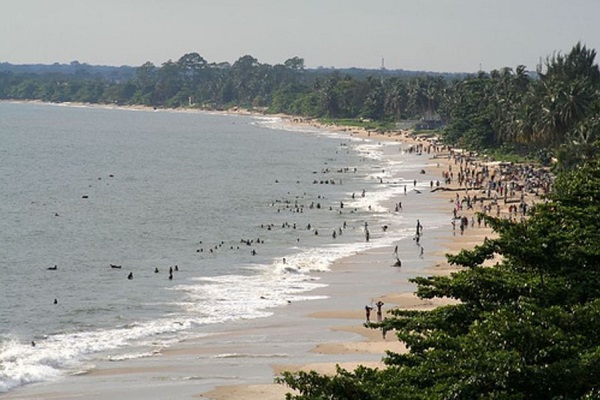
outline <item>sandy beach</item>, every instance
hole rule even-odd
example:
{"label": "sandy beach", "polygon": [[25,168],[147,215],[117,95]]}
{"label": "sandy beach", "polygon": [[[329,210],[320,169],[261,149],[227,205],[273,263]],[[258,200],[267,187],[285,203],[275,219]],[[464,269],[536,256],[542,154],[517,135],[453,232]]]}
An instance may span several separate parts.
{"label": "sandy beach", "polygon": [[[326,126],[329,131],[340,131],[366,140],[395,142],[405,151],[421,151],[423,170],[407,171],[404,178],[417,180],[430,186],[430,190],[409,193],[384,205],[392,211],[400,200],[402,204],[401,215],[412,225],[419,219],[425,225],[421,243],[409,240],[398,240],[398,254],[402,261],[401,268],[394,267],[395,255],[393,246],[374,249],[337,261],[330,272],[317,274],[324,286],[309,293],[319,299],[292,303],[275,309],[272,317],[240,321],[225,333],[217,326],[207,328],[205,336],[188,339],[168,347],[150,357],[131,360],[124,365],[106,362],[84,371],[66,386],[39,386],[9,393],[5,398],[12,399],[83,397],[89,399],[101,399],[126,396],[131,399],[160,398],[246,399],[283,399],[289,388],[272,382],[283,371],[315,371],[325,374],[334,374],[337,366],[350,370],[360,365],[383,368],[382,359],[387,351],[406,352],[405,347],[391,331],[384,337],[381,331],[365,328],[365,306],[383,302],[382,317],[393,308],[426,310],[452,303],[451,299],[421,300],[414,295],[415,286],[408,282],[409,278],[452,273],[457,268],[448,264],[445,255],[471,248],[494,234],[486,225],[476,223],[476,213],[492,203],[490,196],[471,207],[460,208],[457,216],[466,218],[469,224],[461,230],[453,213],[462,197],[477,195],[480,191],[461,186],[455,176],[450,183],[444,182],[444,175],[450,172],[456,174],[460,166],[458,159],[449,157],[448,150],[429,141],[403,132],[381,134],[353,128]],[[501,216],[509,216],[506,203],[497,210]],[[444,223],[430,229],[427,218]],[[378,317],[373,309],[370,321],[376,321]],[[231,385],[222,385],[223,379],[229,380]],[[312,121],[296,122],[313,125]],[[449,190],[432,190],[441,187]],[[235,112],[245,114],[243,109]]]}
{"label": "sandy beach", "polygon": [[[274,377],[285,371],[316,371],[322,374],[334,374],[337,366],[351,371],[359,365],[378,368],[385,367],[381,361],[386,351],[401,353],[407,351],[405,346],[390,332],[384,338],[379,330],[364,328],[365,314],[363,308],[329,309],[309,313],[305,316],[309,325],[312,319],[330,321],[327,329],[336,332],[352,333],[357,335],[355,339],[350,341],[343,340],[317,344],[310,352],[339,357],[339,361],[301,364],[272,364]],[[446,259],[445,254],[456,254],[462,249],[469,249],[482,242],[487,237],[494,237],[491,229],[483,225],[473,224],[480,207],[467,210],[460,210],[460,215],[472,222],[462,233],[459,228],[450,224],[453,208],[457,194],[463,198],[469,191],[460,189],[459,184],[455,181],[443,187],[453,190],[441,190],[428,194],[432,197],[430,206],[435,207],[438,213],[448,213],[448,226],[433,232],[434,240],[426,234],[423,239],[429,249],[424,257],[422,268],[415,270],[413,276],[448,275],[458,268],[449,264]],[[259,385],[235,385],[218,387],[208,393],[199,393],[197,397],[218,400],[232,400],[254,398],[260,398],[265,400],[282,399],[289,390],[277,384],[263,384]],[[381,290],[373,300],[384,302],[384,311],[394,308],[407,309],[429,310],[439,306],[454,303],[452,299],[441,299],[423,300],[416,297],[413,290],[405,291],[391,291]],[[357,129],[327,127],[344,131],[352,130],[353,135],[374,140],[390,140],[400,142],[404,148],[430,145],[429,141],[417,139],[406,132],[387,134],[376,134]],[[390,262],[391,247],[388,254],[377,254],[359,255],[339,262],[335,271],[347,269],[361,270],[369,267],[369,264]],[[428,176],[436,176],[441,180],[443,172],[451,170],[454,161],[447,156],[447,151],[423,155],[428,158],[426,172]],[[373,355],[381,359],[378,361],[360,362],[363,355]],[[361,293],[360,285],[356,285],[357,296]],[[344,324],[337,324],[340,318],[345,319]],[[501,215],[507,215],[507,210],[502,208]],[[349,357],[355,357],[357,361],[347,361]],[[497,259],[488,261],[495,264]],[[382,279],[378,275],[372,279]],[[477,193],[471,189],[471,194]]]}

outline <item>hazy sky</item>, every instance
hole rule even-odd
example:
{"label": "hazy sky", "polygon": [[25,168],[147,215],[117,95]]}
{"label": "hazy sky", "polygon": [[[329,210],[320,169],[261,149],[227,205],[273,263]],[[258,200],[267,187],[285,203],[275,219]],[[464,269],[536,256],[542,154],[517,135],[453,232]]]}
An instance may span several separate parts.
{"label": "hazy sky", "polygon": [[149,60],[158,66],[171,58],[174,62],[185,53],[197,52],[209,62],[234,61],[245,55],[251,55],[262,63],[277,64],[295,56],[304,58],[306,66],[380,68],[383,57],[387,69],[470,72],[523,64],[532,70],[544,58],[555,51],[566,52],[578,41],[600,52],[600,0],[204,0],[0,0],[0,62],[23,63],[66,63],[76,60],[90,64],[138,66]]}

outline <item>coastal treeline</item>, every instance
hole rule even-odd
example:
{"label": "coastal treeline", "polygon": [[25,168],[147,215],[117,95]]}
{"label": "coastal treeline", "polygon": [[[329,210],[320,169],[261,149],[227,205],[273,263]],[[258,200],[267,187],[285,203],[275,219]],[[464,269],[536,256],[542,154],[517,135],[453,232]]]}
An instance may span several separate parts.
{"label": "coastal treeline", "polygon": [[[473,249],[448,257],[450,262],[462,268],[449,276],[420,277],[411,280],[419,287],[416,293],[421,299],[448,298],[458,300],[457,304],[438,307],[430,311],[392,309],[383,322],[366,324],[373,328],[393,332],[408,348],[407,354],[387,353],[384,370],[360,367],[353,371],[339,369],[333,377],[312,372],[284,373],[277,381],[298,391],[287,400],[327,399],[334,400],[361,399],[429,400],[436,399],[600,399],[600,190],[600,158],[559,174],[546,201],[534,206],[528,218],[519,222],[498,217],[484,217],[498,234],[497,239],[487,239]],[[501,261],[493,266],[483,266],[484,261],[501,255]]]}
{"label": "coastal treeline", "polygon": [[132,78],[122,73],[110,78],[108,74],[90,75],[79,65],[74,65],[74,74],[50,73],[18,73],[9,71],[0,73],[0,99],[39,100],[50,102],[76,102],[175,108],[226,109],[241,107],[268,113],[282,113],[349,124],[355,124],[382,131],[394,129],[404,121],[418,121],[419,128],[435,128],[447,143],[474,150],[489,150],[534,155],[543,160],[558,158],[566,166],[594,156],[597,148],[594,144],[600,136],[600,72],[595,61],[596,51],[578,43],[566,54],[556,53],[550,56],[533,73],[522,66],[472,74],[390,74],[383,70],[366,76],[358,70],[306,69],[302,58],[293,57],[278,65],[263,64],[249,54],[232,63],[210,63],[197,53],[187,53],[176,61],[169,60],[158,66],[148,62],[136,68]]}

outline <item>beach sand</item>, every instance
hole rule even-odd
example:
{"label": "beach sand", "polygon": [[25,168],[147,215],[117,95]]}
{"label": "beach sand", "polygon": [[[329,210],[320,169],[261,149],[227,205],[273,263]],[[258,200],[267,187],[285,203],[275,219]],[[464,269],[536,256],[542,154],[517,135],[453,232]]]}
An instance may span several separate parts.
{"label": "beach sand", "polygon": [[[313,291],[309,295],[322,297],[316,300],[297,302],[275,309],[272,317],[237,322],[226,333],[218,326],[207,327],[206,336],[191,338],[167,347],[154,357],[140,358],[121,364],[106,362],[91,366],[73,378],[54,384],[29,385],[24,391],[17,390],[6,395],[5,399],[28,399],[80,397],[90,399],[125,398],[132,399],[163,398],[198,398],[218,400],[255,399],[283,399],[290,389],[272,382],[283,371],[315,371],[325,374],[334,374],[337,366],[351,370],[360,365],[383,368],[382,359],[387,351],[406,352],[404,345],[389,331],[384,339],[381,331],[365,328],[365,305],[384,302],[383,315],[392,308],[430,310],[438,306],[453,303],[451,299],[421,300],[414,295],[415,286],[407,281],[410,277],[451,274],[457,267],[447,264],[445,253],[454,254],[464,248],[471,248],[493,234],[488,227],[468,227],[462,235],[450,225],[456,192],[438,191],[421,195],[410,194],[402,199],[404,216],[407,221],[414,221],[427,215],[444,216],[445,224],[429,231],[426,223],[422,243],[425,253],[421,258],[414,242],[404,240],[397,243],[403,264],[401,268],[393,267],[393,247],[377,248],[337,261],[330,272],[316,275],[327,286]],[[425,175],[413,170],[406,178],[420,180],[439,180],[452,162],[447,156],[422,154]],[[367,139],[396,141],[403,149],[423,143],[404,132],[383,135],[352,128],[329,128]],[[462,213],[470,219],[477,209]],[[370,316],[374,321],[376,316],[374,311]]]}
{"label": "beach sand", "polygon": [[[317,353],[338,356],[339,360],[320,363],[290,364],[272,364],[274,377],[284,371],[296,372],[313,370],[323,374],[335,374],[337,366],[350,370],[360,365],[376,368],[385,368],[381,360],[362,362],[361,357],[367,354],[383,358],[386,351],[401,353],[407,351],[405,346],[390,331],[384,339],[380,331],[363,327],[365,312],[360,307],[336,309],[330,308],[306,314],[307,324],[311,324],[311,320],[330,320],[328,330],[336,332],[348,332],[358,335],[356,339],[348,341],[344,340],[324,343],[320,343],[309,351]],[[433,233],[437,240],[431,240],[428,232],[424,236],[424,245],[431,249],[424,258],[427,262],[412,276],[447,275],[457,271],[457,267],[449,264],[445,258],[445,254],[456,254],[462,249],[469,249],[483,242],[486,237],[494,237],[494,233],[487,227],[470,226],[461,234],[458,228],[453,229],[450,223],[456,192],[462,197],[467,191],[437,191],[429,195],[436,199],[432,203],[437,211],[448,215],[448,225]],[[197,396],[214,400],[259,398],[266,400],[285,399],[285,393],[292,392],[284,386],[275,383],[259,385],[239,385],[221,386]],[[430,310],[438,306],[457,303],[450,299],[419,299],[414,294],[414,290],[404,291],[386,291],[383,287],[374,300],[384,302],[386,309],[394,308],[407,309]],[[341,261],[335,267],[336,271],[365,269],[378,258],[379,263],[389,261],[389,255],[385,254],[356,255]],[[391,140],[403,143],[403,146],[417,145],[422,142],[410,136],[405,132],[385,135],[369,133],[359,129],[352,129],[353,135],[374,140]],[[427,176],[436,176],[441,181],[442,172],[448,170],[452,162],[448,157],[430,155],[426,169]],[[471,219],[479,209],[464,211],[460,213]],[[339,318],[347,320],[346,324],[338,325]],[[357,296],[361,293],[360,285],[356,285]],[[459,189],[455,183],[445,187]],[[347,132],[350,128],[336,128]],[[347,361],[354,356],[357,361]],[[371,279],[383,279],[380,275]],[[498,260],[492,260],[488,263],[493,263]]]}

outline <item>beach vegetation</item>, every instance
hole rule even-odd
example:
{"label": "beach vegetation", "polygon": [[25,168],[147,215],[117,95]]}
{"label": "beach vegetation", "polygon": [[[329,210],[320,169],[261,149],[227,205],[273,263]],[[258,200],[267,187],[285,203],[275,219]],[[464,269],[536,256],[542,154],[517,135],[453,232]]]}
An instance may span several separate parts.
{"label": "beach vegetation", "polygon": [[584,161],[595,148],[595,143],[600,137],[598,127],[600,105],[600,72],[595,61],[596,52],[578,42],[567,55],[558,53],[546,58],[544,63],[539,65],[535,73],[527,72],[524,66],[519,66],[514,70],[507,68],[473,76],[454,82],[447,93],[448,99],[444,113],[448,121],[444,136],[448,142],[467,148],[482,150],[510,146],[516,153],[534,155],[542,148],[549,150],[561,167],[572,165],[574,161]]}
{"label": "beach vegetation", "polygon": [[446,144],[465,149],[497,154],[515,154],[548,162],[553,160],[558,169],[569,168],[594,156],[600,136],[600,71],[595,61],[596,51],[578,42],[567,54],[555,53],[545,58],[535,71],[529,71],[522,65],[472,74],[411,73],[400,71],[319,68],[307,69],[302,58],[295,56],[275,65],[262,63],[251,55],[244,55],[232,64],[226,62],[210,63],[196,52],[185,54],[175,61],[169,60],[158,66],[147,62],[131,71],[116,69],[111,72],[104,68],[75,63],[64,68],[24,68],[21,74],[13,67],[0,74],[0,99],[39,100],[50,102],[74,102],[146,106],[158,108],[238,109],[243,108],[259,112],[288,114],[302,117],[331,120],[359,121],[370,120],[377,130],[388,124],[414,121],[415,129],[439,129],[439,136]]}
{"label": "beach vegetation", "polygon": [[[362,367],[354,371],[339,370],[330,377],[311,372],[284,373],[276,380],[296,390],[298,395],[288,395],[288,400],[327,399],[598,399],[600,394],[600,338],[597,334],[600,328],[600,159],[595,158],[558,175],[553,192],[542,202],[533,207],[528,218],[518,222],[488,216],[484,217],[498,235],[496,239],[486,239],[472,250],[465,250],[447,259],[461,269],[449,276],[418,277],[412,280],[417,286],[416,294],[420,299],[447,298],[457,302],[428,311],[392,309],[382,323],[366,324],[372,328],[385,330],[406,344],[408,352],[404,354],[388,352],[384,360],[386,368],[376,369]],[[498,255],[502,258],[494,265],[483,264]]]}
{"label": "beach vegetation", "polygon": [[382,121],[366,119],[362,118],[354,119],[344,118],[346,119],[324,118],[320,118],[319,122],[326,125],[332,125],[344,127],[351,127],[363,129],[371,131],[381,132],[392,131],[394,130],[395,124],[389,121]]}

